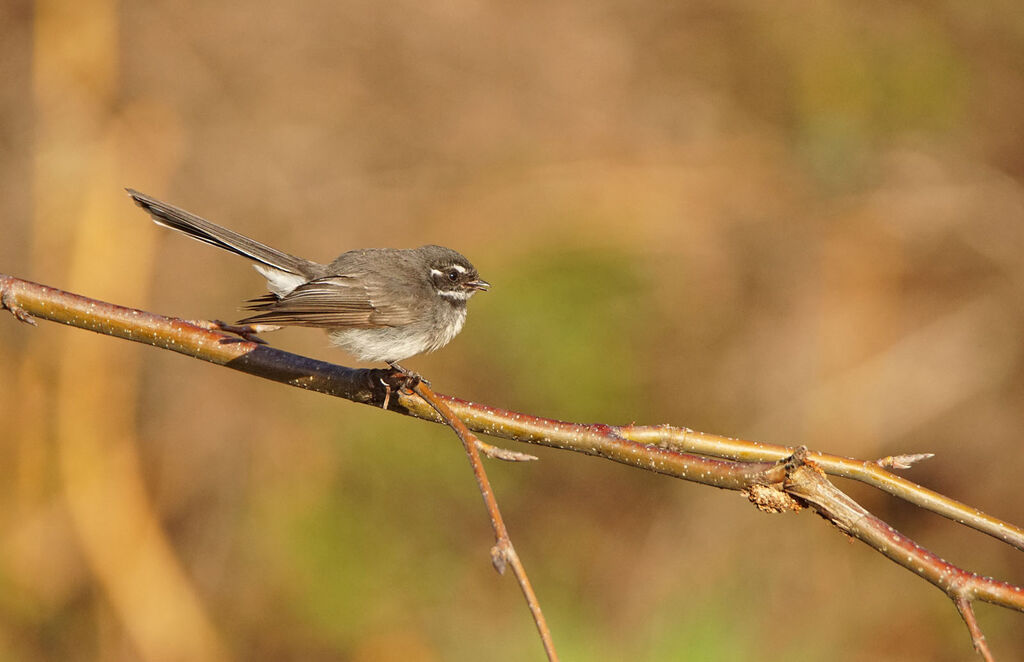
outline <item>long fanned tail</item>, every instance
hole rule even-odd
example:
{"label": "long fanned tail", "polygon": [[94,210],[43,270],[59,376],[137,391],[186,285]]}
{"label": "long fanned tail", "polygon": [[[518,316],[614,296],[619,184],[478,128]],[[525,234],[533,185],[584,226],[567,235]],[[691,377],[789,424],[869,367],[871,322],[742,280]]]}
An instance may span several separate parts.
{"label": "long fanned tail", "polygon": [[[322,266],[314,262],[285,253],[218,225],[184,210],[131,189],[126,189],[136,203],[151,215],[153,221],[160,225],[176,230],[194,239],[220,248],[254,261],[264,266],[308,279],[322,275]],[[257,266],[261,273],[266,273]]]}

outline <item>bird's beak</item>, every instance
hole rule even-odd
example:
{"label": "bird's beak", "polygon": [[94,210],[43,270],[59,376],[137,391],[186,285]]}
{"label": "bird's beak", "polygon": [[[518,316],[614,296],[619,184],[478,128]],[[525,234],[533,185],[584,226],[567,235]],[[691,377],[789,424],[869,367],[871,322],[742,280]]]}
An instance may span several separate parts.
{"label": "bird's beak", "polygon": [[480,279],[475,279],[477,280],[470,281],[466,283],[466,287],[473,291],[487,291],[491,285],[487,281]]}

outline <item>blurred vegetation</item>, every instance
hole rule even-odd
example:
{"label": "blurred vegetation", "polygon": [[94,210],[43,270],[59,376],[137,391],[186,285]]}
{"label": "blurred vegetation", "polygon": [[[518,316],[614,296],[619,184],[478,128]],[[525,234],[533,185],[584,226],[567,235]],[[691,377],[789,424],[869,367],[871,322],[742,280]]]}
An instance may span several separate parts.
{"label": "blurred vegetation", "polygon": [[[351,247],[445,244],[466,253],[495,288],[474,300],[465,332],[443,352],[411,361],[439,390],[482,402],[570,420],[673,424],[868,458],[902,452],[936,451],[910,478],[1021,525],[1024,292],[1024,16],[1015,3],[580,2],[488,4],[301,0],[289,3],[112,2],[105,0],[0,3],[0,271],[112,301],[188,318],[231,318],[239,302],[260,292],[262,281],[241,261],[152,226],[120,190],[132,185],[295,254],[326,260]],[[441,428],[251,379],[164,353],[51,325],[30,328],[6,318],[0,329],[0,660],[537,660],[542,652],[516,586],[489,565],[490,529],[457,441]],[[762,516],[735,494],[696,487],[590,458],[541,449],[539,464],[490,467],[501,504],[566,660],[896,659],[937,661],[969,659],[971,645],[953,606],[927,585],[807,516]],[[1020,584],[1024,566],[1019,552],[856,486],[863,504],[949,560]],[[1020,616],[991,609],[978,613],[996,655],[1014,660],[1024,649]],[[316,331],[275,333],[275,346],[347,363]]]}

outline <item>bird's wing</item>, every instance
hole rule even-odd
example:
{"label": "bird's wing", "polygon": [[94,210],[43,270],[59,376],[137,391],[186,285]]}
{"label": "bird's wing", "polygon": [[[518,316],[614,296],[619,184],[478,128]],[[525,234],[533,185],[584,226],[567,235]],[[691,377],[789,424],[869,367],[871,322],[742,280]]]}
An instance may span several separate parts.
{"label": "bird's wing", "polygon": [[338,275],[312,280],[296,288],[284,296],[270,294],[251,300],[246,308],[259,313],[240,320],[241,324],[260,323],[331,328],[373,328],[401,326],[413,322],[407,303],[395,300],[386,294],[384,288],[373,279],[361,274],[351,275]]}

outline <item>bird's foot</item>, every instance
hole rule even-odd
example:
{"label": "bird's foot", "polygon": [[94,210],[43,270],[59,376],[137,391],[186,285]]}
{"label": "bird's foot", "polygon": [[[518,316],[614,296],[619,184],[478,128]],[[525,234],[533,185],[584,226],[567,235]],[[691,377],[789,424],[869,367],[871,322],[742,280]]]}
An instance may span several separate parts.
{"label": "bird's foot", "polygon": [[421,382],[430,387],[431,383],[416,372],[406,369],[396,362],[387,362],[392,371],[391,377],[396,380],[395,382],[401,390],[411,392]]}
{"label": "bird's foot", "polygon": [[382,404],[382,408],[387,409],[390,403],[392,392],[407,393],[412,393],[417,385],[423,383],[429,386],[430,382],[417,373],[404,368],[396,362],[387,362],[391,372],[384,371],[386,374],[379,379],[380,383],[385,387],[385,396]]}

